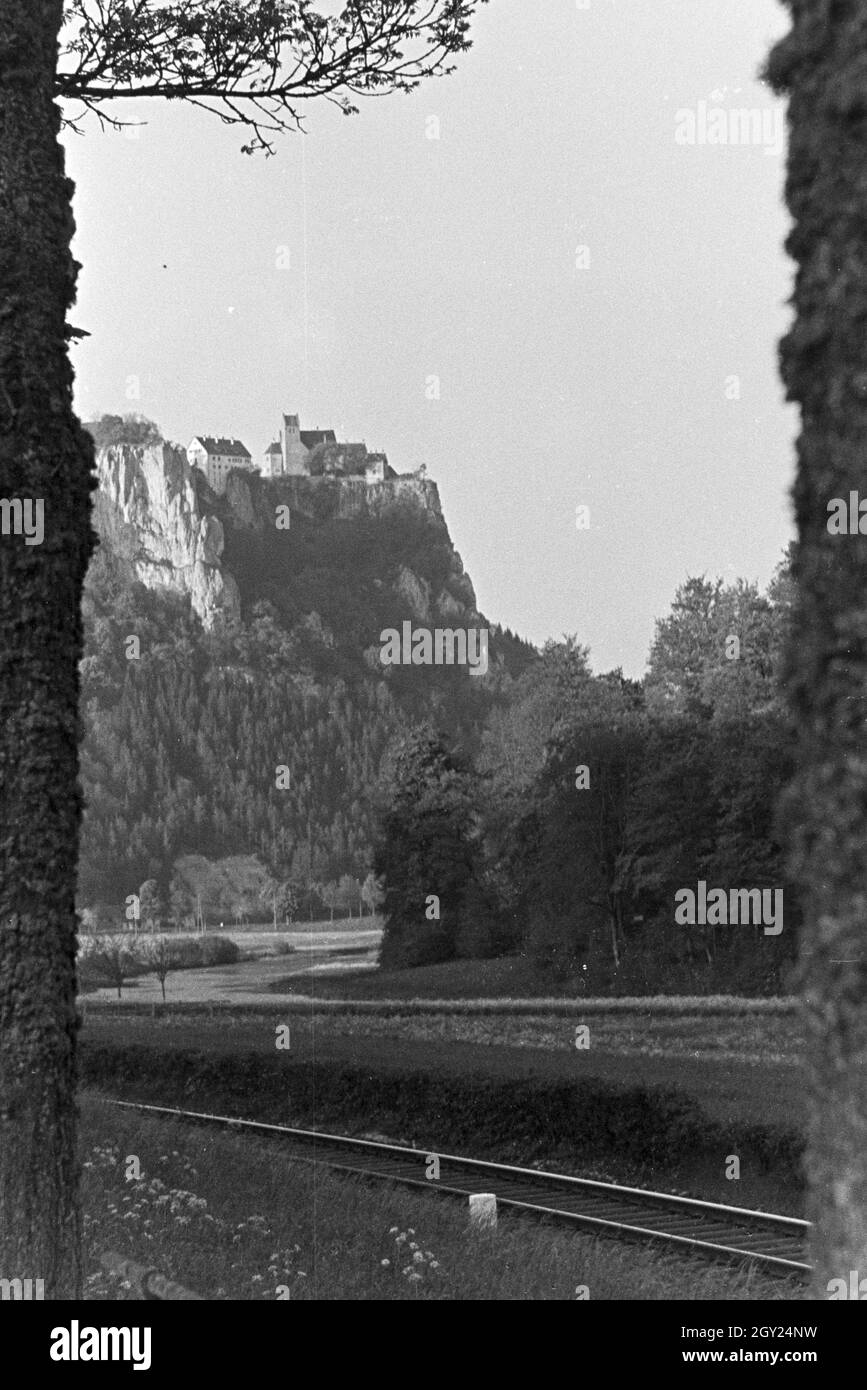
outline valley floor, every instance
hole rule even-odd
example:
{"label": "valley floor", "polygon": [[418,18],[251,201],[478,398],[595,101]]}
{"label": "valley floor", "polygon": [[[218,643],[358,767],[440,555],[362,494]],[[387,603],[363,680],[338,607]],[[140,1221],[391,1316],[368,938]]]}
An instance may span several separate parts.
{"label": "valley floor", "polygon": [[[549,1157],[527,1151],[509,1139],[508,1105],[511,1088],[522,1083],[546,1086],[575,1082],[617,1089],[642,1085],[682,1094],[698,1107],[713,1138],[710,1153],[686,1152],[643,1169],[625,1161],[592,1167],[595,1139],[590,1131],[584,1155],[568,1149],[555,1155],[566,1171],[682,1192],[712,1200],[800,1215],[802,1192],[790,1169],[745,1154],[738,1184],[725,1180],[726,1155],[739,1152],[751,1125],[764,1134],[775,1129],[796,1134],[802,1114],[804,1087],[795,1061],[768,1061],[765,1038],[790,1021],[780,1017],[640,1019],[627,1015],[591,1015],[590,1050],[575,1049],[575,1019],[447,1015],[369,1016],[291,1009],[276,999],[269,1008],[252,1012],[216,1008],[212,1015],[102,1008],[90,1010],[81,1036],[85,1048],[116,1050],[139,1046],[155,1054],[154,1075],[159,1075],[159,1053],[226,1059],[227,1067],[258,1056],[264,1069],[280,1056],[296,1073],[312,1066],[363,1070],[387,1094],[390,1079],[405,1092],[414,1076],[417,1096],[395,1130],[387,1118],[390,1103],[383,1098],[381,1117],[338,1107],[324,1124],[316,1111],[258,1110],[254,1088],[245,1116],[347,1133],[381,1132],[396,1142],[433,1146],[434,1127],[442,1150],[451,1128],[424,1101],[429,1078],[442,1077],[452,1084],[500,1086],[506,1111],[497,1127],[500,1138],[493,1140],[488,1119],[465,1140],[463,1153],[520,1162]],[[181,1100],[171,1099],[165,1086],[149,1086],[146,1091],[110,1087],[118,1097],[240,1114],[226,1109],[218,1088],[214,1097],[196,1092]],[[709,1042],[717,1028],[742,1050],[741,1059],[715,1056]],[[277,1029],[287,1027],[290,1047],[276,1053]],[[536,1029],[536,1041],[529,1045],[519,1039],[523,1029]],[[487,1041],[473,1040],[473,1030],[488,1029]],[[511,1041],[495,1041],[497,1029]]]}

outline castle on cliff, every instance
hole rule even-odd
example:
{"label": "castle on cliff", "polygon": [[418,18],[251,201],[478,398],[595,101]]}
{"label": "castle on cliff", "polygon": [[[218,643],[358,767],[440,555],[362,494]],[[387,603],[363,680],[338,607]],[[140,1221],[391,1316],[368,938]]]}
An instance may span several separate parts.
{"label": "castle on cliff", "polygon": [[[265,451],[260,471],[267,478],[286,476],[362,479],[369,483],[380,483],[397,477],[384,453],[368,451],[364,443],[338,442],[332,429],[301,430],[299,414],[283,414],[277,437]],[[189,464],[204,473],[210,486],[218,493],[224,493],[228,474],[233,469],[256,470],[252,455],[239,439],[201,435],[194,437],[187,449]],[[424,476],[423,467],[416,476]]]}

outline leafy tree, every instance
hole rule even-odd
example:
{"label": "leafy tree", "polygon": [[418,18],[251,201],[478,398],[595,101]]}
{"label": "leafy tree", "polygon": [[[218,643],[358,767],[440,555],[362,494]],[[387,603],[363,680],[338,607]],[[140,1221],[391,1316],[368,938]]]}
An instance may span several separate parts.
{"label": "leafy tree", "polygon": [[559,720],[565,716],[571,702],[590,676],[587,649],[579,646],[573,637],[566,637],[562,643],[547,642],[541,655],[505,692],[506,696],[492,711],[483,736],[479,763],[480,771],[491,774],[495,795],[522,795],[543,767],[548,743]]}
{"label": "leafy tree", "polygon": [[260,888],[260,898],[272,910],[274,930],[277,930],[278,917],[285,922],[292,923],[298,910],[301,894],[300,886],[290,880],[279,882],[269,878]]}
{"label": "leafy tree", "polygon": [[361,887],[361,895],[362,901],[369,909],[370,914],[374,915],[378,910],[382,900],[382,894],[381,887],[373,871],[369,871]]}
{"label": "leafy tree", "polygon": [[140,924],[143,929],[153,932],[162,930],[167,913],[164,896],[159,884],[156,879],[149,879],[141,884],[138,895],[140,902]]}
{"label": "leafy tree", "polygon": [[340,877],[338,888],[340,906],[346,911],[347,915],[351,918],[353,908],[360,905],[360,894],[361,886],[356,876],[345,874]]}
{"label": "leafy tree", "polygon": [[335,910],[339,903],[340,898],[339,885],[335,882],[318,883],[315,888],[321,900],[329,910],[330,914],[330,922],[333,923],[334,919]]}
{"label": "leafy tree", "polygon": [[562,643],[547,642],[540,656],[514,681],[507,679],[489,715],[482,736],[477,765],[482,776],[479,797],[484,854],[491,876],[496,883],[501,917],[516,912],[519,896],[515,879],[516,834],[524,816],[528,795],[544,768],[549,746],[557,730],[568,721],[570,710],[591,677],[587,649],[578,645],[574,637],[566,636]]}
{"label": "leafy tree", "polygon": [[606,933],[614,968],[619,969],[632,890],[628,833],[630,801],[640,769],[646,737],[646,723],[633,684],[616,672],[589,681],[560,722],[539,786],[540,799],[535,818],[535,852],[528,886],[536,909],[546,904],[552,916],[562,918],[579,898],[585,906],[581,937]]}
{"label": "leafy tree", "polygon": [[474,872],[472,806],[467,773],[428,728],[420,728],[405,738],[395,762],[391,801],[383,819],[381,833],[374,854],[374,872],[383,884],[384,933],[380,961],[384,967],[420,964],[453,957],[465,897]]}
{"label": "leafy tree", "polygon": [[160,429],[154,422],[140,415],[130,414],[123,416],[104,414],[99,419],[85,423],[84,427],[93,439],[95,448],[98,451],[111,446],[125,444],[142,447],[159,444],[163,439]]}
{"label": "leafy tree", "polygon": [[652,711],[695,716],[732,718],[758,708],[778,706],[774,667],[775,640],[780,623],[770,597],[761,595],[755,585],[739,580],[732,586],[693,577],[678,589],[670,616],[657,621],[646,683],[648,706]]}
{"label": "leafy tree", "polygon": [[665,714],[649,722],[640,769],[633,785],[628,815],[628,835],[636,903],[645,915],[670,909],[676,889],[707,877],[713,855],[719,803],[713,794],[714,761],[711,736],[707,721],[699,716]]}
{"label": "leafy tree", "polygon": [[295,922],[302,896],[302,889],[300,884],[290,879],[278,885],[277,903],[279,913],[286,924],[291,925]]}
{"label": "leafy tree", "polygon": [[465,49],[475,0],[429,0],[384,6],[377,0],[353,0],[334,19],[321,16],[304,0],[184,0],[167,4],[85,0],[2,0],[0,84],[0,461],[4,494],[44,505],[45,544],[28,546],[19,535],[0,548],[0,836],[4,845],[0,903],[0,1269],[40,1270],[48,1298],[76,1298],[80,1287],[80,1223],[76,1191],[75,878],[81,802],[77,789],[82,587],[94,540],[90,520],[94,444],[74,416],[67,342],[82,332],[66,322],[76,288],[70,182],[65,176],[57,98],[73,99],[108,122],[103,102],[155,95],[200,104],[250,132],[246,150],[268,149],[277,131],[298,126],[303,102],[319,95],[350,112],[354,94],[410,89],[425,76],[447,71],[447,58]]}
{"label": "leafy tree", "polygon": [[82,944],[81,957],[91,970],[96,971],[106,982],[117,989],[118,998],[122,998],[122,985],[138,973],[143,960],[139,948],[133,945],[129,938],[121,935],[84,938]]}
{"label": "leafy tree", "polygon": [[141,960],[155,976],[160,983],[163,1002],[167,1001],[166,996],[165,984],[168,974],[177,966],[178,960],[175,944],[163,935],[152,939],[144,944],[141,951]]}
{"label": "leafy tree", "polygon": [[171,920],[177,929],[192,928],[196,919],[196,898],[187,881],[182,876],[174,875],[171,880],[169,892],[169,912]]}

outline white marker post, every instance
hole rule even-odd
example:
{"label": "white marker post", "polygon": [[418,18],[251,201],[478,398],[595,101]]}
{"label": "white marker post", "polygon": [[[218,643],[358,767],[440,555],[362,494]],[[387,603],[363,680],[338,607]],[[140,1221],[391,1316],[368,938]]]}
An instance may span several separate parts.
{"label": "white marker post", "polygon": [[496,1195],[491,1193],[476,1193],[469,1196],[470,1223],[478,1227],[495,1227],[497,1223],[497,1202]]}

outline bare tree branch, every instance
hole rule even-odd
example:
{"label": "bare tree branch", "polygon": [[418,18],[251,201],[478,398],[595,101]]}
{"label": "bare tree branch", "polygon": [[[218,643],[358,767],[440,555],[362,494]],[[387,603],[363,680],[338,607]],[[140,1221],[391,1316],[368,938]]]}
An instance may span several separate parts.
{"label": "bare tree branch", "polygon": [[68,0],[55,91],[62,100],[80,103],[82,111],[63,115],[66,126],[79,132],[81,118],[91,111],[106,125],[118,128],[126,123],[103,109],[106,102],[155,97],[185,100],[253,133],[243,152],[274,152],[274,135],[303,128],[297,104],[322,96],[348,115],[358,111],[350,98],[414,90],[424,78],[452,73],[449,58],[469,48],[469,24],[484,0],[348,0],[339,15],[326,17],[313,8],[313,0],[176,0],[166,5],[155,0]]}

